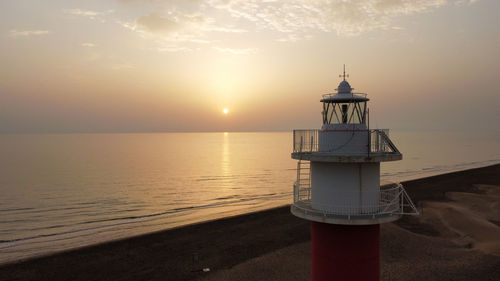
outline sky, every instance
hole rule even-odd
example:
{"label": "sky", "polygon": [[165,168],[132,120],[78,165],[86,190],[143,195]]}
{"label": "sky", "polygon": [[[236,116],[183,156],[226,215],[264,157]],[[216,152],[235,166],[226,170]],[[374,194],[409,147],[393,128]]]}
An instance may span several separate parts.
{"label": "sky", "polygon": [[367,93],[370,100],[370,126],[400,130],[500,131],[500,1],[496,0],[261,0],[101,0],[74,1],[0,0],[0,133],[116,133],[216,131],[286,131],[294,129],[319,128],[321,124],[321,95],[336,91],[344,63],[354,92]]}

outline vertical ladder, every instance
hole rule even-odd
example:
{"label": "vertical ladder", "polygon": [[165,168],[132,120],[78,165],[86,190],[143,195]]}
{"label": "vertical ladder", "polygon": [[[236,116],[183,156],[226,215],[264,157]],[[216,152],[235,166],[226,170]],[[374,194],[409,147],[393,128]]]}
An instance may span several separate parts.
{"label": "vertical ladder", "polygon": [[311,176],[310,178],[311,170],[311,166],[309,161],[304,161],[300,159],[297,164],[297,182],[298,192],[296,200],[301,201],[310,199],[311,185]]}
{"label": "vertical ladder", "polygon": [[[297,180],[294,186],[294,202],[300,201],[311,200],[311,178],[310,176],[311,172],[311,168],[310,161],[303,161],[301,156],[297,164]],[[302,153],[304,148],[304,138],[302,135],[300,138],[299,152]],[[311,153],[313,150],[313,146],[314,138],[311,134],[310,144],[309,142],[309,149]]]}

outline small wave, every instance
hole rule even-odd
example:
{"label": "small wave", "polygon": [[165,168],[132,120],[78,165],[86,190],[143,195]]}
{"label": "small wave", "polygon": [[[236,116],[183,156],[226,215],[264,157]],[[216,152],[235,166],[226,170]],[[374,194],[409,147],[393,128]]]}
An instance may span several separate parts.
{"label": "small wave", "polygon": [[[41,228],[31,229],[31,231],[40,230],[46,230],[69,227],[73,227],[92,224],[112,222],[115,221],[128,221],[128,223],[134,223],[141,219],[157,217],[180,212],[200,209],[209,208],[213,208],[223,206],[229,206],[229,205],[243,202],[247,202],[259,200],[270,200],[276,198],[288,196],[291,194],[287,193],[280,194],[276,193],[266,193],[268,194],[257,195],[245,198],[230,198],[235,200],[222,201],[209,204],[182,207],[170,209],[162,212],[142,215],[117,217],[105,219],[93,220],[70,224],[63,224],[48,226]],[[18,238],[0,240],[0,243],[9,243],[21,241],[31,240],[48,237],[64,235],[101,228],[108,227],[111,225],[107,224],[98,226],[74,229],[66,231],[63,231]]]}
{"label": "small wave", "polygon": [[171,209],[174,211],[181,211],[193,209],[196,207],[194,206],[187,206],[189,207],[184,207]]}
{"label": "small wave", "polygon": [[31,208],[27,207],[29,208],[14,208],[0,209],[0,212],[4,212],[19,211],[32,210],[35,208]]}
{"label": "small wave", "polygon": [[213,199],[216,200],[224,200],[231,199],[239,197],[238,195],[232,195],[230,196],[220,197]]}

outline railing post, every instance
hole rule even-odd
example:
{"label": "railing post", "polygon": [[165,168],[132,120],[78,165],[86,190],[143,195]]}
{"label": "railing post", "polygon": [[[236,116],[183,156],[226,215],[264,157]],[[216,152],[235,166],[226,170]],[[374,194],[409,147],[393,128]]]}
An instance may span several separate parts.
{"label": "railing post", "polygon": [[371,132],[368,128],[368,158],[370,158],[371,146]]}
{"label": "railing post", "polygon": [[293,201],[294,203],[298,201],[299,201],[299,195],[297,189],[297,184],[296,182],[293,186]]}
{"label": "railing post", "polygon": [[404,213],[404,195],[401,191],[400,195],[401,197],[401,213]]}

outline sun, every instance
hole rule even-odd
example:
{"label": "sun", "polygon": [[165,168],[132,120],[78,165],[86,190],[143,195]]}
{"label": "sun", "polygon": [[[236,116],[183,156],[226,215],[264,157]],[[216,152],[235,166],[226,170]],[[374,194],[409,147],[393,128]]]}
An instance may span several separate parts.
{"label": "sun", "polygon": [[226,108],[224,108],[222,112],[223,112],[224,115],[227,115],[229,112],[230,111]]}

